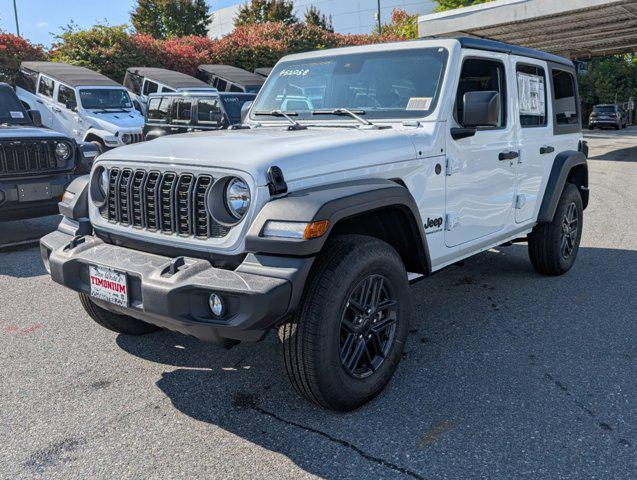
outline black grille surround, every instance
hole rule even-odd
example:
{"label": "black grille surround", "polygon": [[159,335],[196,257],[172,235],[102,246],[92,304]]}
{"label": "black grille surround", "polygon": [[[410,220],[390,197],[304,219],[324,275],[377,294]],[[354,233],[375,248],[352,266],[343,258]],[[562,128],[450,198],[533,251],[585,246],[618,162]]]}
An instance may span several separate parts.
{"label": "black grille surround", "polygon": [[162,172],[155,170],[132,168],[108,167],[109,189],[105,204],[100,209],[101,216],[113,224],[117,224],[151,232],[205,240],[211,238],[224,238],[231,229],[218,223],[211,217],[206,208],[206,197],[214,182],[213,176],[208,174],[178,173],[170,171]]}
{"label": "black grille surround", "polygon": [[[7,140],[0,139],[0,176],[10,176],[36,174],[46,172],[58,170],[65,170],[73,166],[73,159],[75,155],[75,143],[66,139],[52,139],[23,138]],[[68,160],[59,160],[55,154],[55,144],[62,141],[68,144],[71,149],[72,154]]]}

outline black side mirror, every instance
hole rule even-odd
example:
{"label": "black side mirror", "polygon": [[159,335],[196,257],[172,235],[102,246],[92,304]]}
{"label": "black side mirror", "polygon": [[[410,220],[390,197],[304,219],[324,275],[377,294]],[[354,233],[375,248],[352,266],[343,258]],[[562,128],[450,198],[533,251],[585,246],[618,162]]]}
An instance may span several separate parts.
{"label": "black side mirror", "polygon": [[77,104],[75,101],[71,100],[68,100],[65,102],[65,106],[68,110],[75,111],[77,110]]}
{"label": "black side mirror", "polygon": [[463,114],[462,123],[465,128],[490,127],[496,127],[499,125],[501,105],[500,94],[495,91],[474,91],[470,92],[466,92],[463,97]]}
{"label": "black side mirror", "polygon": [[42,122],[41,115],[39,111],[34,109],[31,109],[27,111],[27,112],[33,123],[36,127],[42,127]]}

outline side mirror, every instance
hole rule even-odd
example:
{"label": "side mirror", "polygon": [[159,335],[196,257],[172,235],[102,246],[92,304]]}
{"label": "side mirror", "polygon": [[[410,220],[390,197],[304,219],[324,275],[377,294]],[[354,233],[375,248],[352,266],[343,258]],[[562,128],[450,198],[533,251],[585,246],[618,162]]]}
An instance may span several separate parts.
{"label": "side mirror", "polygon": [[31,109],[27,111],[27,113],[36,127],[42,127],[42,121],[40,112],[37,110]]}
{"label": "side mirror", "polygon": [[70,110],[73,111],[77,111],[77,104],[75,101],[71,100],[67,100],[65,104],[65,107]]}
{"label": "side mirror", "polygon": [[245,121],[248,115],[249,111],[253,104],[253,101],[248,101],[250,102],[246,102],[242,105],[241,112],[241,124],[245,123]]}
{"label": "side mirror", "polygon": [[465,128],[490,127],[497,127],[499,123],[501,107],[500,93],[493,91],[473,91],[471,92],[466,92],[463,97],[463,114],[462,123]]}

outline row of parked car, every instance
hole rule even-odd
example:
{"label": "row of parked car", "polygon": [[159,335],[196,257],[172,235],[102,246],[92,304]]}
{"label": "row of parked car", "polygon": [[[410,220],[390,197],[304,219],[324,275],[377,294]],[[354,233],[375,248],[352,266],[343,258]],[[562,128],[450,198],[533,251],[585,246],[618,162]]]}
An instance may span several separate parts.
{"label": "row of parked car", "polygon": [[161,68],[132,67],[127,70],[123,85],[87,68],[57,62],[23,62],[14,92],[8,84],[0,84],[0,221],[47,215],[57,213],[57,204],[66,186],[75,176],[87,173],[94,158],[106,150],[171,134],[227,128],[242,121],[242,108],[250,105],[269,73],[269,69],[259,69],[254,73],[226,65],[200,65],[196,77]]}

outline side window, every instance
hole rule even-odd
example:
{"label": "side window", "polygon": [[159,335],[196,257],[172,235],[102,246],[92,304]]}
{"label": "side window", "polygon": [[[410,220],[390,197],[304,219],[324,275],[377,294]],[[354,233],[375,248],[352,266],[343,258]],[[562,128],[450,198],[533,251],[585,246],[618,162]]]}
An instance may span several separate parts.
{"label": "side window", "polygon": [[553,97],[553,106],[555,121],[556,125],[578,125],[579,123],[575,92],[575,81],[573,75],[567,71],[556,69],[552,69]]}
{"label": "side window", "polygon": [[191,117],[192,102],[189,98],[189,100],[182,100],[178,101],[176,105],[175,117],[175,122],[184,123],[190,123]]}
{"label": "side window", "polygon": [[170,106],[172,102],[172,99],[168,97],[162,97],[160,98],[151,98],[149,102],[147,116],[147,121],[155,123],[164,123],[168,121],[169,113]]}
{"label": "side window", "polygon": [[38,73],[27,69],[21,69],[18,77],[16,83],[16,85],[22,88],[31,93],[36,93],[36,88],[38,76]]}
{"label": "side window", "polygon": [[243,89],[240,87],[234,84],[230,84],[230,88],[229,91],[232,92],[240,93],[243,92]]}
{"label": "side window", "polygon": [[162,88],[162,93],[175,93],[175,90],[171,88],[164,86]]}
{"label": "side window", "polygon": [[197,119],[198,123],[216,123],[220,120],[221,111],[218,99],[200,99],[198,102],[198,108]]}
{"label": "side window", "polygon": [[152,93],[156,93],[158,90],[158,84],[154,82],[147,80],[145,80],[143,87],[143,95],[148,95]]}
{"label": "side window", "polygon": [[546,79],[544,69],[538,66],[518,64],[516,68],[516,74],[518,93],[518,100],[520,115],[520,122],[522,127],[538,127],[547,125],[546,86]]}
{"label": "side window", "polygon": [[66,105],[68,101],[74,104],[77,105],[75,91],[65,85],[59,84],[58,95],[57,101],[61,104]]}
{"label": "side window", "polygon": [[218,79],[216,83],[217,83],[216,87],[219,91],[223,92],[226,91],[227,87],[227,83],[225,80],[219,79]]}
{"label": "side window", "polygon": [[51,98],[53,97],[55,83],[52,79],[42,76],[41,75],[40,80],[38,87],[38,93]]}
{"label": "side window", "polygon": [[465,93],[477,91],[495,91],[499,93],[501,106],[500,116],[497,128],[504,128],[506,125],[506,111],[507,99],[505,69],[504,65],[498,61],[485,59],[467,58],[463,64],[456,100],[455,117],[457,121],[461,124],[463,116],[463,98]]}

